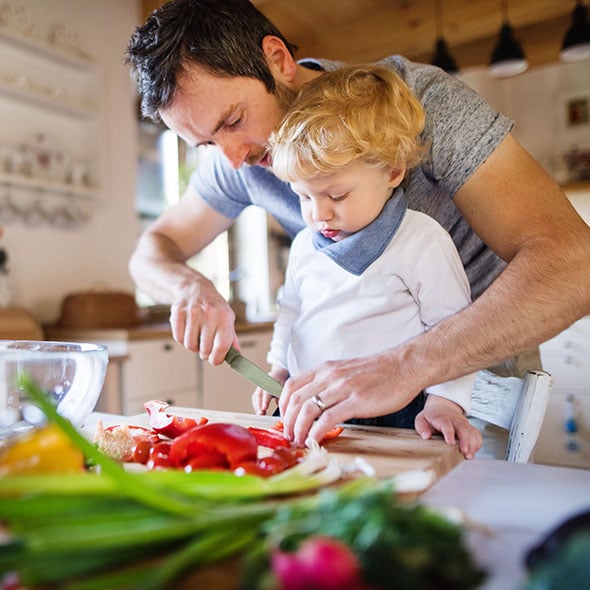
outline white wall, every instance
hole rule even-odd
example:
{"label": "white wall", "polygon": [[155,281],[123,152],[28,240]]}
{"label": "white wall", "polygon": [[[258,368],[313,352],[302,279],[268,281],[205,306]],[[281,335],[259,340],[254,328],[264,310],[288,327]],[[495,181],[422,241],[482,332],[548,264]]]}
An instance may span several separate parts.
{"label": "white wall", "polygon": [[8,252],[12,305],[30,309],[41,321],[50,322],[58,318],[62,297],[69,292],[99,287],[132,290],[133,284],[127,270],[127,263],[137,238],[139,230],[134,208],[137,148],[137,131],[135,117],[135,91],[123,56],[129,37],[140,19],[140,0],[18,0],[30,13],[38,29],[48,28],[60,22],[78,33],[81,47],[98,63],[99,84],[97,101],[99,108],[98,142],[99,162],[97,179],[101,189],[93,209],[93,217],[89,222],[75,229],[61,229],[47,225],[31,228],[19,222],[4,226],[4,235],[0,243]]}
{"label": "white wall", "polygon": [[573,146],[590,148],[590,126],[586,125],[578,129],[566,129],[563,119],[564,96],[577,95],[590,97],[590,58],[580,62],[568,64],[558,63],[535,67],[518,76],[501,79],[491,78],[484,67],[462,72],[460,78],[483,96],[497,109],[516,121],[513,133],[520,143],[553,174],[557,175],[561,173],[559,158]]}

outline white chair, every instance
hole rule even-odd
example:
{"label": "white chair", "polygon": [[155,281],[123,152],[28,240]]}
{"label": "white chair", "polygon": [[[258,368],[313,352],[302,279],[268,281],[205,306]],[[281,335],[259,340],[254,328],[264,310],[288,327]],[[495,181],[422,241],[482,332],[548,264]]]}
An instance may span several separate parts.
{"label": "white chair", "polygon": [[544,370],[532,370],[527,372],[523,378],[499,376],[486,370],[478,372],[472,396],[471,410],[468,417],[471,423],[480,429],[484,437],[483,448],[476,454],[476,458],[493,458],[522,463],[529,462],[543,422],[553,384],[553,377]]}

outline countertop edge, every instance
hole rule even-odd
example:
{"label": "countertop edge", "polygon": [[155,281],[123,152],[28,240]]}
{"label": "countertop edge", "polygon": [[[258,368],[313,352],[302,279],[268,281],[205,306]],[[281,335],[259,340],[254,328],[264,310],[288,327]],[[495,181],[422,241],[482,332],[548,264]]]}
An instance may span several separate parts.
{"label": "countertop edge", "polygon": [[[157,324],[145,324],[137,326],[120,328],[74,328],[60,327],[53,325],[45,325],[43,328],[46,339],[55,340],[81,339],[94,340],[119,340],[132,341],[163,338],[168,338],[172,336],[170,325],[166,322]],[[268,321],[266,322],[242,322],[234,324],[237,334],[257,332],[272,330],[274,322]]]}

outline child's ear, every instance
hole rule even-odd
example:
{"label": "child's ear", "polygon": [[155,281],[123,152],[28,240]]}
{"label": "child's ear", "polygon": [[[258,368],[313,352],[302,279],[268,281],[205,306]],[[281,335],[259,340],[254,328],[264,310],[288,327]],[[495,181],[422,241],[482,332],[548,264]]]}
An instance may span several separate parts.
{"label": "child's ear", "polygon": [[406,166],[400,167],[402,168],[397,167],[395,168],[391,168],[390,171],[389,184],[392,189],[400,185],[404,178],[406,170]]}

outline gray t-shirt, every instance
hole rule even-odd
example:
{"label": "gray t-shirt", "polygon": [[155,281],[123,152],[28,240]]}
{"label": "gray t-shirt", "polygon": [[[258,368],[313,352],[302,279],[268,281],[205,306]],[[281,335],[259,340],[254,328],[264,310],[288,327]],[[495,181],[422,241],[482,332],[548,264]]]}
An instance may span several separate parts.
{"label": "gray t-shirt", "polygon": [[[392,56],[382,60],[380,64],[389,66],[399,74],[422,104],[427,114],[423,138],[430,149],[418,167],[414,168],[404,182],[409,208],[423,212],[433,217],[449,232],[458,250],[470,282],[473,300],[477,298],[499,274],[505,265],[478,237],[453,203],[454,195],[473,173],[489,156],[512,128],[513,122],[496,111],[472,90],[460,81],[432,66],[414,63],[400,56]],[[230,218],[236,218],[243,209],[253,203],[268,211],[291,237],[305,226],[300,214],[299,199],[284,182],[275,177],[269,170],[256,166],[244,166],[235,171],[220,153],[216,152],[209,157],[191,178],[191,186],[216,211]],[[305,59],[301,61],[302,65],[331,70],[343,66],[338,62]]]}

